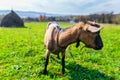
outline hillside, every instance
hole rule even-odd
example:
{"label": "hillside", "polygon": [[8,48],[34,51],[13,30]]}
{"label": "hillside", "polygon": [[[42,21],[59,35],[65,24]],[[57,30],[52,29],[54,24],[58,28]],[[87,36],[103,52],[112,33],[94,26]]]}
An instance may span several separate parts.
{"label": "hillside", "polygon": [[[46,13],[41,11],[41,12],[27,11],[14,11],[19,15],[21,16],[19,17],[25,18],[26,17],[30,17],[35,18],[41,16],[39,15],[52,16],[63,16],[65,14],[56,14]],[[0,15],[5,15],[9,13],[11,11],[9,10],[0,10]]]}

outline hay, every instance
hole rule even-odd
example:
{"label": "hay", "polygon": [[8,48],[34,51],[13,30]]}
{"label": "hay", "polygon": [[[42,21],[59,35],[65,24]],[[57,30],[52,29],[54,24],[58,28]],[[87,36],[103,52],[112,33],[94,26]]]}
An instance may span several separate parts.
{"label": "hay", "polygon": [[12,10],[11,11],[11,12],[5,16],[4,17],[1,22],[1,25],[0,26],[3,27],[24,27],[24,23],[22,19]]}

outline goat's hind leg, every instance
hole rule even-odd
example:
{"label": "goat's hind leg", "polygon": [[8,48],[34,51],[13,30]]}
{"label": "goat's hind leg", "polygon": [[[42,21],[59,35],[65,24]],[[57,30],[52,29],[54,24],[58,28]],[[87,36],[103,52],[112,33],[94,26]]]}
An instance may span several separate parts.
{"label": "goat's hind leg", "polygon": [[66,73],[65,72],[65,52],[62,52],[62,74]]}
{"label": "goat's hind leg", "polygon": [[46,76],[47,72],[47,66],[49,61],[50,51],[48,50],[46,50],[46,59],[44,69],[43,74],[45,74]]}

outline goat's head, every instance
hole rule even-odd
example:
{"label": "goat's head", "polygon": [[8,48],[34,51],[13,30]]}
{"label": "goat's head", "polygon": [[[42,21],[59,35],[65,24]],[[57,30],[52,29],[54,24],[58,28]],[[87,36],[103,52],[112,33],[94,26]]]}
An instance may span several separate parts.
{"label": "goat's head", "polygon": [[100,29],[101,29],[99,24],[98,26],[98,24],[94,22],[89,21],[87,22],[81,22],[75,25],[78,26],[81,31],[80,32],[79,40],[83,42],[84,43],[86,47],[96,49],[94,50],[98,50],[102,49],[103,45],[102,40],[100,34]]}

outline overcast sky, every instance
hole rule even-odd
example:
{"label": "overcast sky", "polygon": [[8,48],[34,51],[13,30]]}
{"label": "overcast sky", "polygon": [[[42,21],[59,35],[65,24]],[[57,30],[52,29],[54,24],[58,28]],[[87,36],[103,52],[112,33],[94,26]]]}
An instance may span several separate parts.
{"label": "overcast sky", "polygon": [[0,10],[11,10],[11,9],[15,10],[30,11],[45,12],[50,13],[65,14],[83,14],[81,15],[94,13],[105,12],[109,12],[113,11],[115,13],[120,13],[120,0],[0,0]]}

